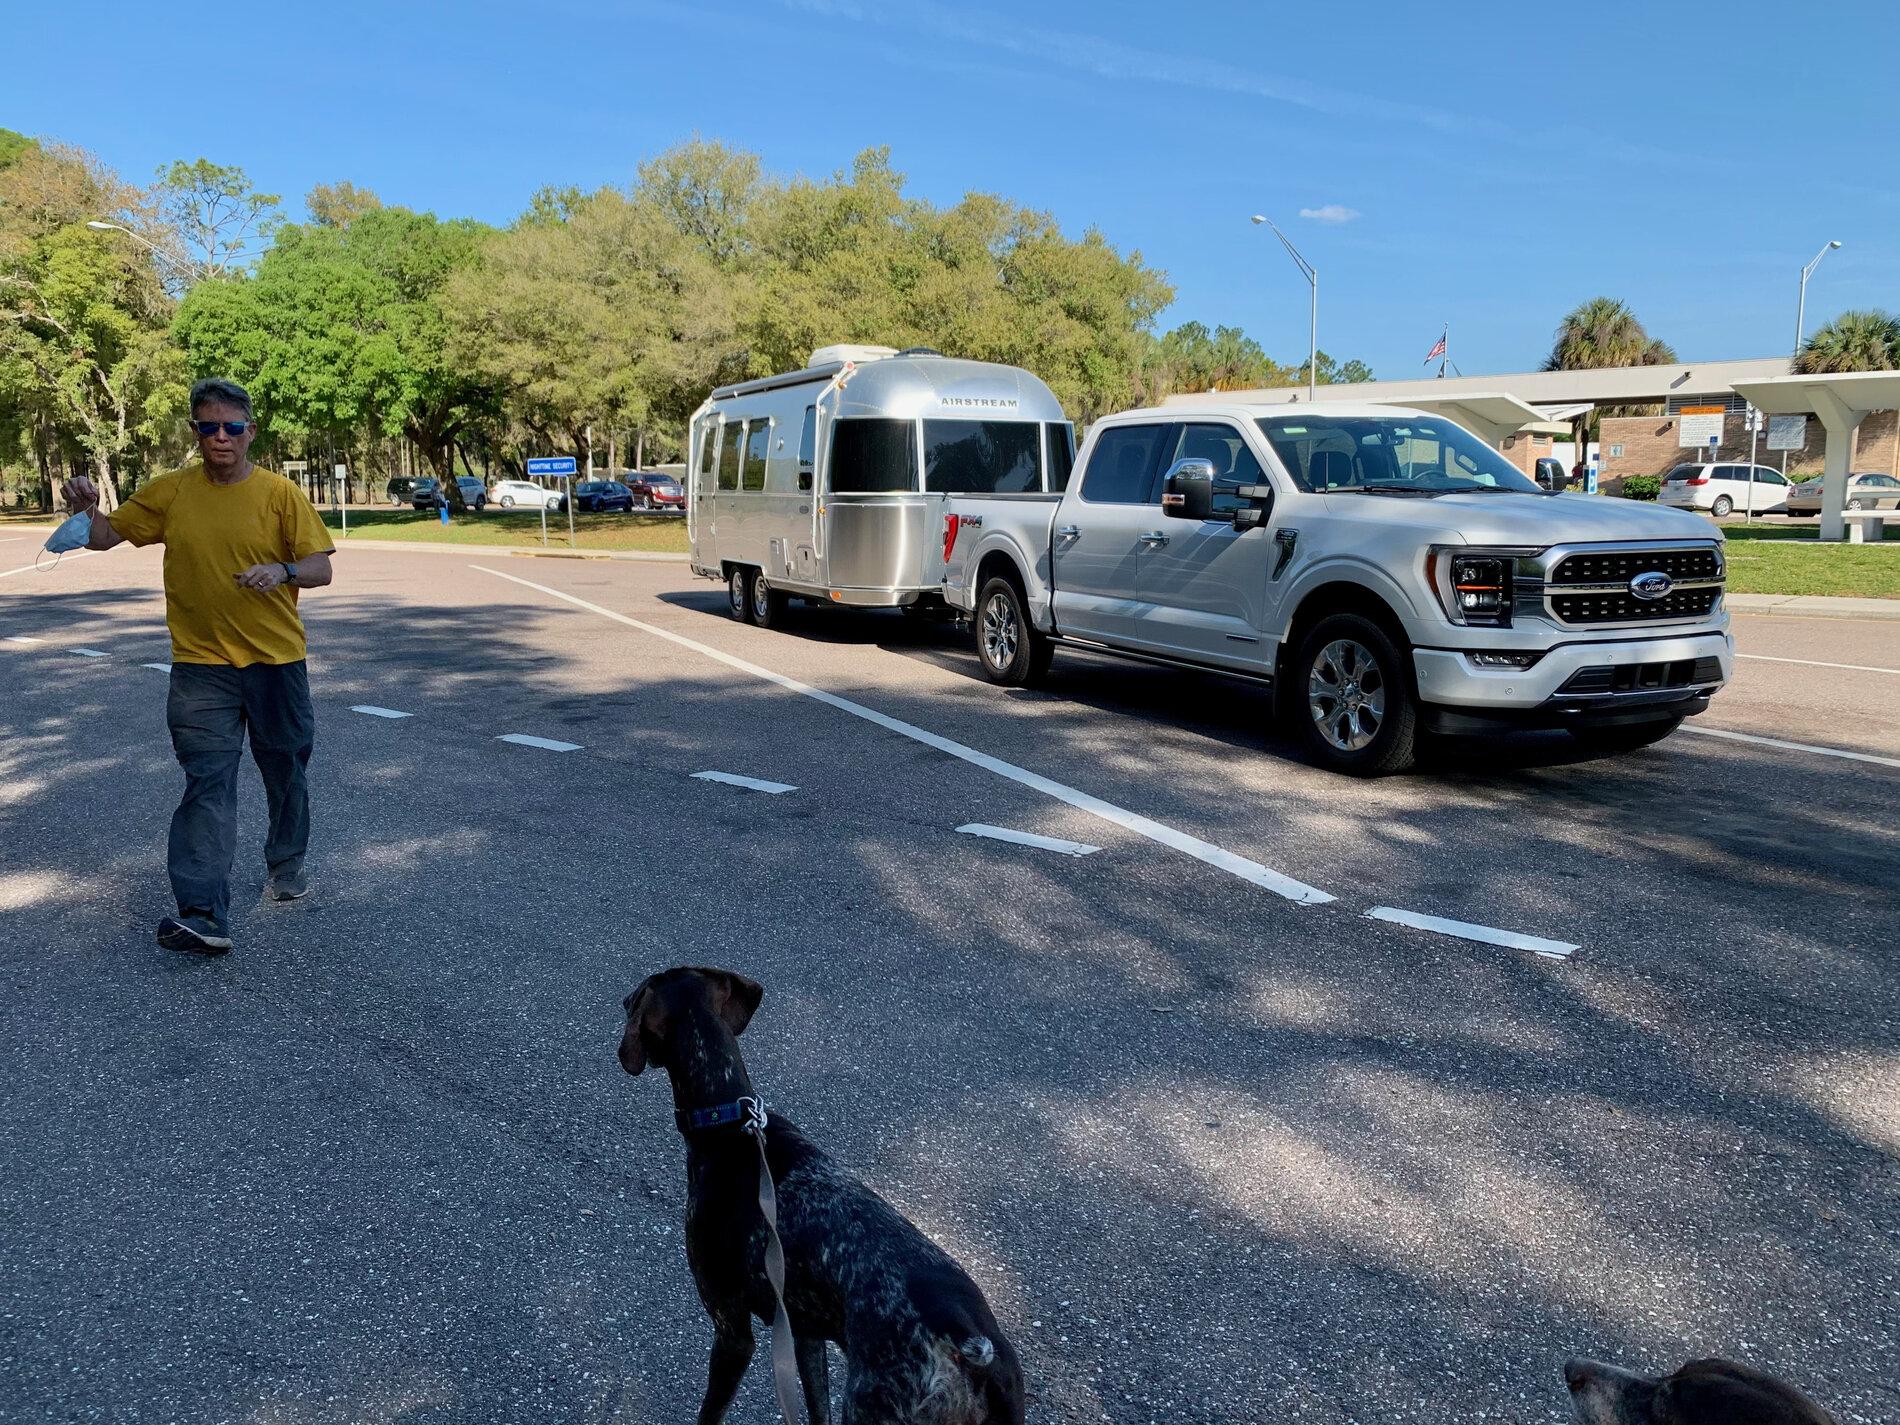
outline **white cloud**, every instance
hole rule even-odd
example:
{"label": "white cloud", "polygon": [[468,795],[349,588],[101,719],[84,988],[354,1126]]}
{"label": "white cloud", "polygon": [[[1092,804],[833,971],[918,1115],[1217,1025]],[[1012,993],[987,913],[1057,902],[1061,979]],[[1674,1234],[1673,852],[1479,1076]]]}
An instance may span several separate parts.
{"label": "white cloud", "polygon": [[1340,204],[1330,204],[1317,208],[1301,208],[1298,215],[1302,218],[1329,224],[1341,224],[1349,222],[1361,216],[1359,211]]}

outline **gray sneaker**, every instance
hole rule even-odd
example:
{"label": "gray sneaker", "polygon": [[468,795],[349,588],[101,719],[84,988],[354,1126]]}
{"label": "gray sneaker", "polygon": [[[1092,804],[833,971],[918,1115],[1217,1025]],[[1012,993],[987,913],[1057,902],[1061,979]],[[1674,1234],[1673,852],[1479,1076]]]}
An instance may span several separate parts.
{"label": "gray sneaker", "polygon": [[212,956],[226,954],[232,947],[232,940],[227,929],[207,915],[192,910],[177,916],[167,916],[159,922],[156,932],[157,943],[169,950]]}
{"label": "gray sneaker", "polygon": [[268,899],[275,902],[292,902],[303,898],[310,893],[310,883],[307,875],[301,867],[287,868],[271,872],[267,884],[265,894]]}

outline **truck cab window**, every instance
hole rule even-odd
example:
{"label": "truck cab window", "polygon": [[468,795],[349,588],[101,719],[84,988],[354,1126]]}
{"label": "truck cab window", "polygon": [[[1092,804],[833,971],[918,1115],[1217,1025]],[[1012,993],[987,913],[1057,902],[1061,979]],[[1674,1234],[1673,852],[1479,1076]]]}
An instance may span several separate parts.
{"label": "truck cab window", "polygon": [[1176,429],[1172,423],[1116,426],[1102,431],[1096,440],[1084,471],[1082,498],[1091,503],[1116,504],[1158,504],[1157,468],[1164,441],[1171,450]]}
{"label": "truck cab window", "polygon": [[1184,426],[1168,466],[1185,459],[1206,459],[1215,466],[1213,513],[1216,518],[1230,518],[1238,509],[1249,508],[1251,502],[1241,499],[1235,492],[1239,486],[1265,484],[1265,478],[1260,466],[1238,429],[1225,424],[1193,423]]}

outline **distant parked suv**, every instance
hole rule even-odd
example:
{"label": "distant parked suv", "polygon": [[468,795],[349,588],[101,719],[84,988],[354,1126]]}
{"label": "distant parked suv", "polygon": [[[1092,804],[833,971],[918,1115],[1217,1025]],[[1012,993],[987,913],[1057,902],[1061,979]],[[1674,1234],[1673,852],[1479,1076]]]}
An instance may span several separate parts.
{"label": "distant parked suv", "polygon": [[411,499],[415,481],[412,477],[398,476],[389,479],[386,485],[385,496],[393,506],[399,507]]}
{"label": "distant parked suv", "polygon": [[1669,471],[1658,493],[1658,504],[1671,507],[1706,511],[1721,519],[1738,509],[1750,514],[1783,511],[1789,494],[1789,483],[1779,472],[1765,466],[1753,466],[1754,478],[1751,490],[1750,464],[1683,464]]}
{"label": "distant parked suv", "polygon": [[576,510],[588,512],[624,511],[632,509],[634,495],[628,486],[617,481],[584,481],[576,486],[574,496]]}
{"label": "distant parked suv", "polygon": [[[1851,510],[1878,510],[1900,508],[1900,480],[1890,475],[1875,473],[1855,473],[1848,476],[1844,508]],[[1823,481],[1817,477],[1794,486],[1787,499],[1786,513],[1791,516],[1811,517],[1820,514],[1822,505]]]}
{"label": "distant parked suv", "polygon": [[[411,507],[418,510],[436,508],[439,483],[434,477],[422,477],[414,480],[410,498]],[[465,505],[479,513],[488,503],[487,491],[479,479],[472,477],[456,477]]]}
{"label": "distant parked suv", "polygon": [[636,505],[644,509],[684,509],[685,495],[681,483],[673,476],[656,472],[633,472],[633,477],[628,483]]}
{"label": "distant parked suv", "polygon": [[530,481],[507,479],[495,482],[491,493],[494,499],[503,509],[511,509],[518,506],[556,510],[565,510],[565,496],[561,491],[544,488]]}

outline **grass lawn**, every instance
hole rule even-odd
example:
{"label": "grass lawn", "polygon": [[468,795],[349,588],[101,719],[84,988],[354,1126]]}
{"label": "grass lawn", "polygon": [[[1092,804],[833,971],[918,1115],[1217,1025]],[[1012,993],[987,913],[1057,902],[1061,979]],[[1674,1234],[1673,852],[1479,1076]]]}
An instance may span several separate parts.
{"label": "grass lawn", "polygon": [[1900,599],[1900,522],[1888,526],[1888,541],[1876,544],[1823,544],[1818,541],[1816,525],[1753,524],[1723,527],[1727,542],[1728,588],[1733,593],[1867,597]]}
{"label": "grass lawn", "polygon": [[[489,509],[484,513],[455,516],[448,526],[441,525],[435,514],[389,509],[348,511],[348,537],[355,538],[477,545],[540,545],[542,523],[538,513]],[[575,513],[577,548],[684,554],[689,550],[684,517],[674,514],[620,513]],[[547,519],[548,548],[568,548],[568,516],[549,512]],[[325,525],[340,533],[341,522],[336,510],[320,510]]]}

